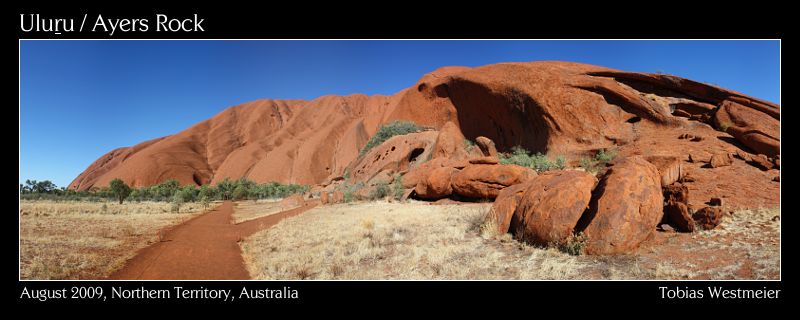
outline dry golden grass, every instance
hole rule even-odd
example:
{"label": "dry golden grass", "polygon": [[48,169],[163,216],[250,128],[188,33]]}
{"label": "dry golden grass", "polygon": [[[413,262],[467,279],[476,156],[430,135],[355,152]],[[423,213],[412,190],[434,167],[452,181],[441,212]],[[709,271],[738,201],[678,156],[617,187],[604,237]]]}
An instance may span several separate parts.
{"label": "dry golden grass", "polygon": [[267,216],[278,213],[282,211],[293,209],[300,206],[290,206],[288,207],[281,205],[281,199],[274,200],[270,199],[265,200],[249,201],[240,201],[235,203],[235,208],[233,216],[233,223],[236,224],[247,221]]}
{"label": "dry golden grass", "polygon": [[[779,222],[772,219],[780,210],[743,211],[725,219],[720,229],[690,234],[674,234],[677,243],[669,245],[681,259],[673,259],[662,250],[645,247],[632,254],[609,256],[572,256],[553,248],[534,247],[515,241],[507,234],[497,235],[491,226],[484,223],[490,204],[450,205],[435,206],[413,201],[406,204],[376,202],[322,206],[283,221],[246,239],[241,245],[248,270],[254,279],[683,279],[692,278],[715,279],[737,278],[730,275],[740,267],[730,262],[710,268],[704,264],[695,264],[698,248],[708,246],[716,250],[712,255],[723,257],[744,252],[754,262],[755,278],[774,278],[779,269],[778,236]],[[771,247],[759,252],[760,243],[770,243]],[[741,241],[727,241],[732,235]]]}
{"label": "dry golden grass", "polygon": [[178,224],[203,211],[201,204],[188,203],[182,206],[179,214],[170,212],[171,204],[155,202],[128,203],[72,201],[59,202],[42,200],[38,201],[27,201],[21,201],[20,224],[20,278],[25,279],[100,279],[104,278],[120,267],[140,249],[159,240],[159,231],[165,227]]}
{"label": "dry golden grass", "polygon": [[540,249],[518,243],[507,236],[482,235],[481,226],[491,203],[483,204],[431,206],[426,203],[414,202],[405,204],[372,202],[318,207],[298,216],[287,219],[273,227],[255,234],[244,241],[242,245],[246,264],[253,279],[566,279],[576,277],[581,264],[573,257],[553,249]]}

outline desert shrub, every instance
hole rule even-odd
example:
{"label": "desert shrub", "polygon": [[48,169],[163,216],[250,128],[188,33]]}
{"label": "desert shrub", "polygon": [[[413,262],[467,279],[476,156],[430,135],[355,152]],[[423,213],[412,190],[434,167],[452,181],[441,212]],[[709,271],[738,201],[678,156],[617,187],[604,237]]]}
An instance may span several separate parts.
{"label": "desert shrub", "polygon": [[175,194],[172,198],[171,212],[175,213],[179,213],[181,207],[184,203],[183,199],[180,194]]}
{"label": "desert shrub", "polygon": [[352,202],[356,200],[356,193],[365,187],[365,185],[362,181],[354,184],[352,184],[346,181],[336,189],[343,193],[343,201],[346,203]]}
{"label": "desert shrub", "polygon": [[593,158],[589,158],[585,157],[580,159],[580,166],[588,172],[596,172],[603,167],[604,167],[617,156],[617,151],[612,149],[602,149],[597,152]]}
{"label": "desert shrub", "polygon": [[573,255],[577,256],[582,254],[587,242],[588,238],[581,232],[576,234],[572,234],[570,237],[558,244],[558,249],[563,252]]}
{"label": "desert shrub", "polygon": [[617,155],[617,151],[612,149],[602,149],[598,151],[598,152],[595,156],[595,160],[600,164],[604,165],[613,160]]}
{"label": "desert shrub", "polygon": [[206,198],[209,201],[215,197],[215,188],[211,187],[208,185],[204,185],[199,188],[197,196],[200,199]]}
{"label": "desert shrub", "polygon": [[413,122],[405,121],[394,121],[394,122],[381,126],[377,133],[373,136],[359,153],[359,157],[365,155],[368,151],[384,142],[394,136],[407,134],[421,131],[421,128]]}
{"label": "desert shrub", "polygon": [[464,147],[467,152],[469,152],[477,145],[473,141],[468,139],[464,139]]}
{"label": "desert shrub", "polygon": [[204,195],[200,197],[200,202],[203,208],[207,210],[210,205],[210,197],[206,195]]}
{"label": "desert shrub", "polygon": [[175,196],[181,199],[181,201],[185,203],[188,202],[194,202],[197,198],[197,194],[199,191],[193,186],[186,186],[175,193]]}
{"label": "desert shrub", "polygon": [[532,154],[527,150],[519,146],[514,146],[510,154],[499,154],[501,164],[513,164],[531,168],[540,171],[545,171],[557,169],[562,169],[566,167],[566,159],[562,156],[558,156],[555,161],[551,161],[547,156],[541,153]]}
{"label": "desert shrub", "polygon": [[557,156],[555,161],[554,164],[554,168],[560,170],[562,170],[566,168],[566,158],[562,155],[558,155],[560,156]]}
{"label": "desert shrub", "polygon": [[719,124],[719,130],[724,132],[728,132],[726,131],[733,125],[729,122],[723,122]]}
{"label": "desert shrub", "polygon": [[[292,194],[298,193],[302,194],[309,190],[310,186],[295,184],[283,184],[275,182],[259,184],[246,179],[232,180],[227,178],[215,185],[204,185],[199,188],[193,185],[181,187],[176,180],[169,180],[162,183],[146,187],[134,188],[127,186],[122,180],[116,179],[106,188],[93,188],[88,191],[77,191],[64,188],[54,189],[48,186],[37,189],[20,185],[20,199],[27,200],[45,200],[64,201],[68,200],[103,201],[114,199],[120,201],[120,197],[137,201],[161,201],[174,202],[175,198],[179,197],[183,203],[200,201],[205,197],[209,202],[216,199],[223,200],[238,199],[261,199],[286,197]],[[29,181],[31,185],[35,185],[36,181]],[[45,191],[39,192],[40,189]]]}
{"label": "desert shrub", "polygon": [[241,200],[246,199],[249,195],[249,191],[246,186],[242,185],[237,185],[231,195],[232,200]]}
{"label": "desert shrub", "polygon": [[596,169],[594,162],[590,158],[586,157],[584,157],[580,159],[580,166],[583,168],[588,172],[594,172]]}
{"label": "desert shrub", "polygon": [[393,184],[392,185],[392,192],[394,199],[399,200],[401,200],[405,190],[403,186],[402,181],[403,177],[401,175],[397,175],[394,180]]}
{"label": "desert shrub", "polygon": [[216,184],[216,193],[220,200],[231,200],[233,191],[236,187],[235,183],[228,178],[226,178]]}
{"label": "desert shrub", "polygon": [[369,193],[368,195],[368,199],[371,200],[376,200],[384,198],[389,195],[391,191],[389,186],[388,183],[377,183]]}
{"label": "desert shrub", "polygon": [[155,193],[163,198],[169,199],[169,198],[173,197],[175,193],[176,193],[180,186],[178,180],[171,179],[158,184],[153,186],[154,192]]}

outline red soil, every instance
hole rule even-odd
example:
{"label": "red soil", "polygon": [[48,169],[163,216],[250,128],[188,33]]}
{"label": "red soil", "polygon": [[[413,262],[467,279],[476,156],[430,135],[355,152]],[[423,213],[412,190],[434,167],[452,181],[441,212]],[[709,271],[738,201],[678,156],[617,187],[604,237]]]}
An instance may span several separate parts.
{"label": "red soil", "polygon": [[260,230],[271,227],[283,219],[299,214],[316,206],[318,201],[307,201],[305,206],[241,223],[236,225],[232,224],[233,204],[229,200],[211,211],[163,232],[161,241],[143,249],[122,268],[111,275],[109,279],[161,280],[249,279],[249,274],[245,268],[238,242],[248,236]]}

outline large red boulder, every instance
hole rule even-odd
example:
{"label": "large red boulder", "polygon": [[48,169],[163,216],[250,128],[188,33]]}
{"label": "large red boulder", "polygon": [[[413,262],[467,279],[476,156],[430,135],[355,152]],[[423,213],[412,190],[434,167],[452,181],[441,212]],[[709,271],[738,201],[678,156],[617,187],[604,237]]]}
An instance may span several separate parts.
{"label": "large red boulder", "polygon": [[721,222],[723,214],[721,207],[704,207],[693,214],[692,217],[697,223],[699,226],[706,230],[710,230],[716,228]]}
{"label": "large red boulder", "polygon": [[321,204],[328,204],[329,202],[329,193],[326,191],[322,191],[320,194],[320,200]]}
{"label": "large red boulder", "polygon": [[710,160],[709,164],[712,168],[716,168],[725,166],[729,166],[732,164],[733,160],[732,156],[728,153],[718,153],[713,155]]}
{"label": "large red boulder", "polygon": [[521,183],[506,188],[500,191],[490,211],[489,218],[495,219],[498,234],[503,234],[508,232],[513,215],[519,203],[529,184],[527,183]]}
{"label": "large red boulder", "polygon": [[500,191],[506,187],[524,182],[535,176],[536,172],[532,169],[515,165],[501,165],[471,164],[460,171],[453,176],[452,181],[453,192],[463,197],[481,199],[492,199],[496,198]]}
{"label": "large red boulder", "polygon": [[639,156],[635,156],[618,161],[610,168],[598,187],[590,209],[582,220],[580,227],[587,237],[586,252],[590,254],[611,254],[628,252],[638,248],[639,244],[651,235],[662,218],[663,214],[663,197],[661,187],[661,177],[656,167]]}
{"label": "large red boulder", "polygon": [[433,158],[444,158],[456,160],[467,158],[467,152],[464,144],[465,138],[460,129],[452,122],[446,122],[439,131],[439,134],[437,138],[433,152]]}
{"label": "large red boulder", "polygon": [[684,232],[694,232],[694,221],[692,217],[689,213],[688,208],[686,204],[682,202],[673,201],[669,201],[665,208],[665,214],[669,223],[677,228],[677,230]]}
{"label": "large red boulder", "polygon": [[452,167],[440,167],[432,170],[429,173],[425,178],[416,185],[415,190],[417,197],[428,200],[433,200],[449,196],[452,192],[452,188],[451,183],[452,177],[458,170]]}
{"label": "large red boulder", "polygon": [[449,167],[457,169],[462,169],[470,163],[466,160],[457,161],[445,158],[435,158],[419,165],[409,170],[402,178],[402,184],[405,189],[415,188],[417,184],[425,180],[432,170],[443,167]]}
{"label": "large red boulder", "polygon": [[516,237],[530,243],[545,245],[564,242],[572,234],[579,220],[588,206],[592,197],[592,191],[597,183],[597,179],[592,174],[582,171],[550,171],[545,172],[523,184],[525,191],[520,200],[511,220],[510,229]]}

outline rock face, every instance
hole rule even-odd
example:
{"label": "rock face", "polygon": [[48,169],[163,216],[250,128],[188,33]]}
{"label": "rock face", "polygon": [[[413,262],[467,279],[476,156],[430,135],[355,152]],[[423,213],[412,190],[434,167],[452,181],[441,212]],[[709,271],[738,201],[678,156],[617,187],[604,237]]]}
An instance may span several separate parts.
{"label": "rock face", "polygon": [[739,141],[753,150],[757,153],[761,153],[773,157],[780,153],[780,124],[779,120],[780,112],[777,106],[753,100],[743,97],[738,97],[725,100],[720,104],[720,109],[715,115],[715,122],[718,127],[731,134]]}
{"label": "rock face", "polygon": [[449,196],[452,192],[452,188],[451,183],[453,175],[459,171],[452,167],[440,167],[430,171],[423,181],[419,182],[415,187],[415,191],[418,197],[422,199],[433,200]]}
{"label": "rock face", "polygon": [[524,187],[525,191],[521,196],[510,223],[510,229],[517,238],[540,245],[546,245],[563,242],[572,235],[575,227],[587,208],[592,196],[592,192],[598,180],[591,174],[581,171],[550,171],[542,174],[519,186]]}
{"label": "rock face", "polygon": [[672,225],[674,225],[679,231],[686,232],[693,232],[695,223],[692,217],[689,213],[688,208],[685,203],[681,202],[674,201],[670,201],[665,208],[665,214]]}
{"label": "rock face", "polygon": [[[347,167],[350,180],[356,182],[372,182],[367,185],[373,185],[377,182],[391,183],[391,176],[398,172],[406,171],[428,160],[432,155],[439,133],[435,131],[424,131],[417,133],[395,136],[368,151],[364,156],[358,158]],[[374,179],[377,177],[382,177],[383,181]]]}
{"label": "rock face", "polygon": [[440,132],[436,140],[435,149],[433,152],[433,158],[444,158],[456,160],[466,159],[468,156],[464,144],[465,138],[458,127],[452,122],[448,122],[439,130]]}
{"label": "rock face", "polygon": [[763,170],[769,170],[773,168],[775,164],[771,161],[769,159],[766,155],[760,154],[751,158],[751,163],[755,166]]}
{"label": "rock face", "polygon": [[508,233],[513,215],[529,185],[526,183],[522,183],[505,188],[499,193],[489,213],[489,219],[494,219],[497,227],[497,232],[500,234]]}
{"label": "rock face", "polygon": [[[522,63],[502,63],[475,68],[443,67],[423,76],[416,84],[391,96],[325,96],[312,100],[259,100],[232,107],[209,119],[173,135],[114,150],[96,160],[70,184],[69,189],[85,190],[107,186],[112,179],[118,178],[137,188],[176,178],[182,185],[214,184],[225,179],[247,178],[260,183],[275,181],[285,183],[320,184],[343,177],[348,164],[357,169],[359,152],[382,124],[397,120],[408,120],[446,134],[423,139],[431,157],[459,158],[464,143],[460,136],[473,140],[481,136],[493,140],[496,151],[505,152],[517,144],[533,152],[560,154],[577,153],[605,148],[670,128],[698,131],[695,136],[711,136],[714,130],[688,126],[713,116],[714,123],[724,123],[732,136],[754,151],[774,158],[779,152],[779,106],[731,91],[674,76],[627,72],[578,63],[549,61]],[[361,175],[372,176],[386,170],[377,164],[369,164]],[[695,144],[712,146],[727,143],[718,139],[706,139]],[[691,118],[679,117],[671,113],[673,109],[689,114]],[[388,159],[392,166],[403,166],[403,161]],[[716,106],[721,110],[713,114]]]}
{"label": "rock face", "polygon": [[330,202],[329,197],[330,193],[326,191],[322,191],[321,193],[320,191],[320,200],[321,204],[327,204]]}
{"label": "rock face", "polygon": [[475,164],[466,167],[454,175],[452,179],[452,183],[453,191],[459,195],[470,198],[479,199],[495,199],[501,190],[509,186],[524,182],[537,175],[535,171],[531,169],[515,165],[497,165]]}
{"label": "rock face", "polygon": [[656,167],[661,176],[661,182],[662,186],[668,186],[680,180],[685,174],[683,171],[682,161],[676,156],[649,156],[644,158]]}
{"label": "rock face", "polygon": [[581,220],[579,230],[583,230],[588,239],[586,246],[586,252],[590,254],[614,254],[633,250],[653,232],[663,216],[663,199],[661,187],[661,177],[657,169],[643,158],[636,156],[624,159],[616,163],[609,171],[598,186],[589,211]]}

